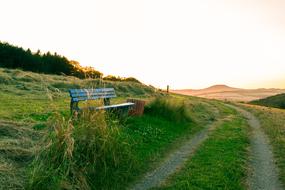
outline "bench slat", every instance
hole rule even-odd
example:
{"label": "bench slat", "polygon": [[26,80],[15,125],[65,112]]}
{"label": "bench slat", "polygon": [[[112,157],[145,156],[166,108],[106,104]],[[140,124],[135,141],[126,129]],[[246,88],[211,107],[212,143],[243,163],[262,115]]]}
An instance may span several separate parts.
{"label": "bench slat", "polygon": [[86,97],[101,96],[105,96],[112,95],[116,96],[117,95],[113,92],[114,93],[108,93],[110,92],[106,93],[98,92],[100,93],[85,93],[71,94],[70,95],[72,98],[77,97]]}
{"label": "bench slat", "polygon": [[71,89],[69,90],[70,94],[83,93],[90,92],[88,93],[99,92],[115,92],[114,88],[102,88],[98,89]]}
{"label": "bench slat", "polygon": [[114,91],[114,88],[90,88],[88,89],[70,89],[69,91],[74,92],[78,92],[87,91],[85,90],[90,91],[94,91],[98,92],[105,91]]}
{"label": "bench slat", "polygon": [[69,90],[70,96],[72,99],[72,101],[76,102],[84,100],[94,99],[105,98],[115,98],[116,96],[114,88],[102,88],[100,89],[71,89]]}
{"label": "bench slat", "polygon": [[87,97],[76,97],[72,98],[72,101],[75,102],[87,100],[94,100],[102,98],[114,98],[117,96],[115,95],[106,95],[108,96],[103,95],[105,96],[101,96]]}
{"label": "bench slat", "polygon": [[128,102],[126,103],[118,104],[114,105],[110,105],[106,106],[97,107],[97,109],[104,109],[117,108],[131,106],[135,105],[133,104],[135,103]]}
{"label": "bench slat", "polygon": [[125,107],[126,108],[130,107],[134,105],[134,103],[127,102],[127,103],[118,104],[114,105],[103,106],[97,107],[89,107],[83,109],[96,110],[109,109],[113,109]]}

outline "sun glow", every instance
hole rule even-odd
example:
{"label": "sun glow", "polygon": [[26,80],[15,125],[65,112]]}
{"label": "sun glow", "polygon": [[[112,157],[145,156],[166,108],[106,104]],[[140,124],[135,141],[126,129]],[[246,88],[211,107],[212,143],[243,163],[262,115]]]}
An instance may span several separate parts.
{"label": "sun glow", "polygon": [[171,88],[200,88],[215,84],[227,84],[231,86],[256,88],[263,87],[285,88],[284,74],[285,70],[285,11],[285,2],[280,0],[267,1],[263,0],[242,0],[238,1],[212,0],[195,1],[183,0],[178,1],[170,0],[127,0],[81,1],[65,0],[57,1],[53,0],[45,1],[29,0],[25,1],[15,0],[1,1],[0,23],[1,21],[0,40],[9,42],[13,44],[36,50],[57,52],[64,55],[70,59],[79,61],[83,66],[91,66],[107,75],[112,75],[125,77],[132,76],[146,83],[165,88],[168,83]]}

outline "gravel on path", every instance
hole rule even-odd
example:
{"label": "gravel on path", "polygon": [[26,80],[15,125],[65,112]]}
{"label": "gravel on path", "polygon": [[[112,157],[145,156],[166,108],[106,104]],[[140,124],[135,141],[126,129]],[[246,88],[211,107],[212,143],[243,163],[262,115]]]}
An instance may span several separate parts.
{"label": "gravel on path", "polygon": [[244,117],[248,119],[249,124],[252,129],[250,140],[250,168],[251,170],[248,177],[248,185],[250,190],[279,190],[283,189],[282,184],[278,177],[278,169],[275,164],[271,146],[270,147],[269,141],[267,137],[261,129],[259,121],[254,115],[247,111],[241,108],[234,106],[228,105],[233,108],[234,108],[241,113]]}
{"label": "gravel on path", "polygon": [[168,177],[177,171],[177,169],[181,168],[184,164],[201,144],[207,138],[210,131],[214,126],[216,126],[217,121],[208,126],[193,136],[187,141],[177,150],[169,155],[161,165],[153,171],[151,171],[144,176],[141,181],[140,181],[134,185],[131,189],[134,190],[146,190],[155,187],[157,187],[164,183]]}

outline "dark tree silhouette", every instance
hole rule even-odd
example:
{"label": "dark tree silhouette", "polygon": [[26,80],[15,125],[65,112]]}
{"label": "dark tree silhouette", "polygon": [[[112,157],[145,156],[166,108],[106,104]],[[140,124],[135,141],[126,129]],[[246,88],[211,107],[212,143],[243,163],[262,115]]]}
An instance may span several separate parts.
{"label": "dark tree silhouette", "polygon": [[23,70],[41,73],[52,74],[56,74],[60,75],[62,74],[66,75],[75,76],[79,78],[101,78],[103,74],[91,67],[82,67],[78,62],[74,61],[69,61],[66,57],[59,55],[56,53],[52,54],[49,52],[42,54],[39,49],[36,53],[32,53],[30,49],[24,50],[23,48],[11,45],[7,43],[0,42],[0,67],[10,68],[14,69],[18,68]]}

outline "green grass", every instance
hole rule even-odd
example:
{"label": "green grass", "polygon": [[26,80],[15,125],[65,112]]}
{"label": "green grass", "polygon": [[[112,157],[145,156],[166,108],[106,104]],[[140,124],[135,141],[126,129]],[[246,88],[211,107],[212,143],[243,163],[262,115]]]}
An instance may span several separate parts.
{"label": "green grass", "polygon": [[191,124],[183,123],[178,124],[174,122],[167,121],[159,117],[154,117],[147,114],[140,118],[134,118],[129,121],[129,124],[125,131],[129,136],[132,143],[132,148],[136,162],[137,166],[131,173],[131,178],[127,181],[131,182],[138,178],[145,172],[156,166],[163,157],[175,147],[174,143],[186,134],[190,135],[196,132],[202,128],[202,127],[195,124]]}
{"label": "green grass", "polygon": [[270,108],[268,108],[260,106],[244,105],[244,107],[254,114],[259,120],[262,128],[263,130],[269,138],[271,144],[273,148],[274,157],[275,157],[277,164],[279,168],[279,175],[281,180],[285,185],[285,111],[280,109]]}
{"label": "green grass", "polygon": [[30,114],[48,114],[56,112],[63,112],[68,113],[70,100],[68,92],[68,89],[73,88],[92,88],[111,87],[115,88],[116,93],[118,97],[113,100],[113,102],[120,102],[125,101],[127,97],[138,98],[147,98],[159,95],[154,88],[143,84],[132,82],[116,82],[93,79],[84,79],[84,80],[73,77],[41,74],[16,70],[6,69],[0,68],[0,90],[1,88],[0,97],[0,118],[10,120],[17,121],[34,122],[34,118],[30,118]]}
{"label": "green grass", "polygon": [[145,112],[150,114],[153,116],[161,117],[166,120],[179,122],[181,123],[185,122],[183,123],[191,122],[192,120],[193,119],[189,116],[191,115],[187,113],[187,107],[184,101],[182,100],[172,99],[172,101],[168,99],[158,98],[153,101],[145,108]]}
{"label": "green grass", "polygon": [[258,100],[257,100],[250,102],[251,104],[264,106],[269,107],[285,109],[285,94],[280,94],[273,96]]}
{"label": "green grass", "polygon": [[[83,80],[73,77],[40,74],[18,70],[0,68],[0,121],[1,133],[0,170],[0,187],[7,189],[23,189],[27,182],[27,168],[34,158],[36,145],[41,141],[43,136],[47,134],[47,128],[49,120],[59,114],[67,118],[70,113],[69,108],[70,98],[67,92],[69,88],[87,88],[114,87],[119,98],[114,98],[113,103],[124,102],[128,97],[137,98],[146,98],[164,95],[156,93],[154,88],[142,84],[130,82],[116,82],[88,79]],[[11,135],[12,132],[16,134]],[[34,135],[29,135],[31,133]]]}
{"label": "green grass", "polygon": [[[46,144],[51,144],[51,146],[39,153],[33,165],[31,174],[30,189],[37,189],[37,187],[45,187],[47,184],[54,189],[62,189],[62,184],[74,188],[78,186],[84,188],[91,187],[91,189],[123,189],[130,183],[154,166],[174,145],[182,137],[188,136],[202,129],[204,124],[211,122],[213,120],[196,120],[192,119],[190,113],[194,115],[206,114],[202,112],[192,113],[190,107],[186,106],[191,101],[185,97],[179,100],[172,97],[152,101],[147,107],[145,114],[141,117],[133,117],[128,119],[125,123],[121,123],[113,119],[107,120],[107,124],[97,116],[91,119],[88,117],[76,122],[72,131],[68,130],[69,123],[64,121],[56,122],[56,127],[55,131],[60,130],[63,132],[55,132],[52,130],[49,140]],[[68,149],[72,149],[73,156],[69,160],[64,157]],[[195,108],[207,105],[196,102],[192,102]],[[72,171],[80,171],[84,171],[80,176],[73,174]],[[72,141],[74,147],[66,146]],[[208,118],[218,117],[218,115],[212,115]],[[172,117],[166,118],[167,113]],[[83,155],[92,155],[87,158]],[[92,159],[98,155],[96,160]],[[62,128],[58,123],[62,123]],[[100,135],[103,131],[105,135]],[[83,166],[78,169],[78,165]],[[93,165],[98,167],[93,169]],[[212,114],[211,110],[207,113]],[[199,108],[203,110],[208,108]],[[104,145],[103,149],[99,148]],[[117,145],[125,145],[122,147]],[[59,145],[65,145],[64,147]]]}
{"label": "green grass", "polygon": [[248,130],[246,122],[240,115],[235,114],[230,117],[217,126],[217,127],[210,136],[196,152],[194,155],[186,164],[182,169],[171,177],[166,184],[158,189],[199,189],[204,190],[209,189],[231,189],[235,190],[240,189],[245,189],[245,181],[248,152],[247,149],[249,145],[247,134]]}
{"label": "green grass", "polygon": [[[40,186],[55,189],[63,187],[67,188],[75,188],[79,186],[94,189],[123,189],[148,170],[153,167],[168,153],[180,144],[183,139],[200,130],[208,124],[227,115],[230,110],[217,101],[177,95],[167,95],[156,92],[154,88],[142,84],[129,82],[109,82],[89,79],[83,80],[72,77],[39,74],[17,70],[0,69],[0,120],[0,126],[3,126],[3,133],[1,137],[2,147],[0,154],[0,186],[11,188],[23,188],[29,184],[33,184],[35,188]],[[67,90],[74,87],[86,88],[99,87],[114,87],[119,98],[112,99],[113,103],[123,102],[127,97],[144,99],[153,103],[148,104],[145,114],[141,117],[131,117],[125,122],[107,118],[108,131],[101,131],[101,140],[91,135],[94,131],[98,134],[93,127],[97,120],[89,120],[72,123],[74,129],[67,130],[69,125],[69,106],[70,100]],[[161,100],[151,101],[156,97],[165,97]],[[11,135],[11,130],[16,130],[15,134],[23,135]],[[52,147],[45,147],[46,143],[52,143]],[[70,153],[72,149],[73,157],[65,157]],[[97,166],[87,170],[89,164]],[[60,126],[63,128],[55,130],[54,126]],[[91,160],[93,156],[99,155],[99,158]],[[89,152],[91,157],[83,157]],[[61,143],[67,146],[60,147]],[[88,146],[92,149],[83,149]],[[73,141],[73,147],[69,144]],[[74,170],[82,172],[75,173]],[[63,131],[59,135],[58,131]],[[100,148],[106,146],[110,148]],[[54,158],[58,161],[53,162]],[[70,135],[64,136],[65,133]],[[9,124],[5,124],[8,120]]]}

